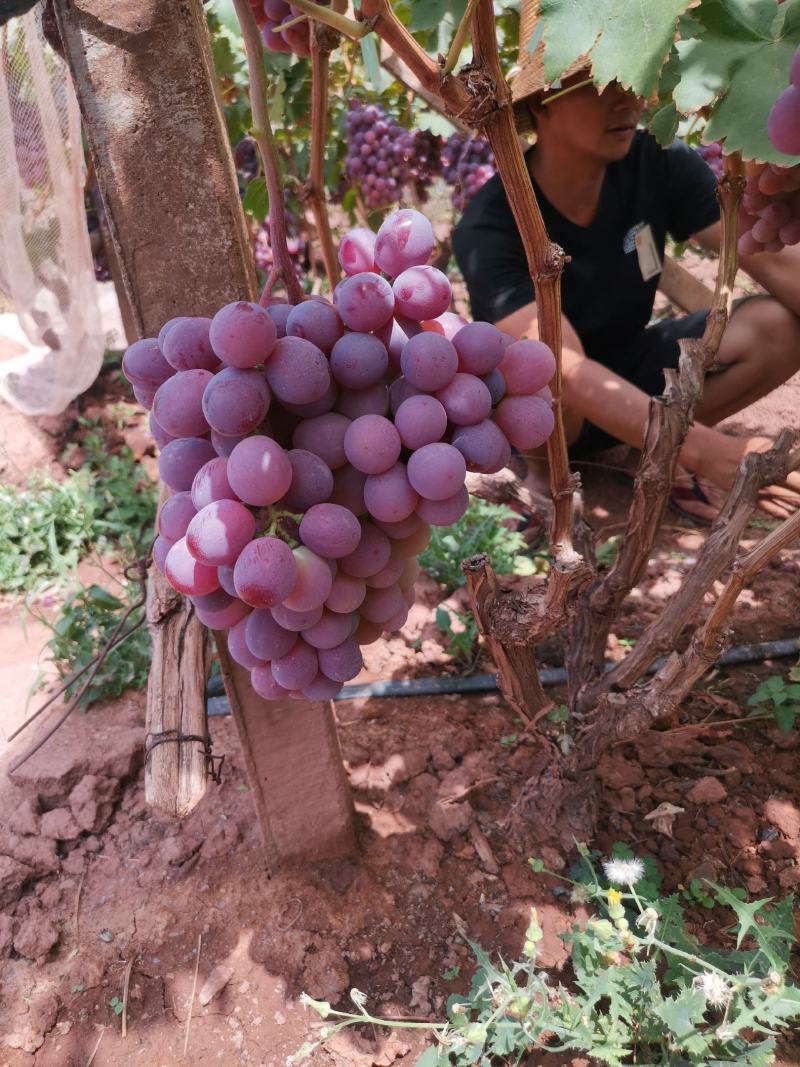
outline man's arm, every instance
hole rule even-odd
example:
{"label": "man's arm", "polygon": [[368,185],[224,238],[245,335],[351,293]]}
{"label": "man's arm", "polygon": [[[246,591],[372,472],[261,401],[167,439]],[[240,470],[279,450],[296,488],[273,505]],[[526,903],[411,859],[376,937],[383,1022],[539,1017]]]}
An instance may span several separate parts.
{"label": "man's arm", "polygon": [[[762,286],[772,296],[791,311],[800,317],[800,244],[786,247],[777,252],[766,252],[753,255],[740,257],[740,266],[752,279]],[[718,222],[694,234],[692,239],[708,250],[719,254],[721,234],[721,226]]]}

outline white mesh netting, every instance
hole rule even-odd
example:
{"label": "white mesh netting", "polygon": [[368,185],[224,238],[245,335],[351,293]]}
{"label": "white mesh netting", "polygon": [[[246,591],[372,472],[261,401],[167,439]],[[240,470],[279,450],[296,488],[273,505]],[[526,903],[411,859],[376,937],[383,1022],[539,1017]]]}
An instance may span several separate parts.
{"label": "white mesh netting", "polygon": [[39,8],[0,27],[0,303],[10,323],[5,333],[0,370],[0,396],[27,415],[58,414],[95,380],[102,362],[104,347],[91,250],[84,209],[84,166],[79,109],[67,69],[42,36]]}

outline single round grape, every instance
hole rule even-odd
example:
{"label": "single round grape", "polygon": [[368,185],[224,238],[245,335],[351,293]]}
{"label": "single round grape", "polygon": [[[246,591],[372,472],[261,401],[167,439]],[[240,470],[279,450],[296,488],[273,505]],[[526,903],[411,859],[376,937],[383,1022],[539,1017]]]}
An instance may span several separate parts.
{"label": "single round grape", "polygon": [[382,624],[384,633],[394,633],[400,630],[405,624],[408,618],[409,612],[409,606],[405,605],[393,616]]}
{"label": "single round grape", "polygon": [[251,609],[240,600],[230,595],[220,588],[213,592],[191,598],[199,621],[205,626],[214,630],[227,630],[247,617]]}
{"label": "single round grape", "polygon": [[246,643],[246,628],[253,612],[247,616],[243,618],[229,629],[227,640],[228,651],[235,662],[249,670],[265,665],[266,661],[253,654]]}
{"label": "single round grape", "polygon": [[241,500],[253,506],[264,506],[273,503],[283,497],[290,487],[292,476],[291,464],[284,450],[272,439],[262,436],[244,438],[233,450],[227,461],[227,476],[232,489]]}
{"label": "single round grape", "polygon": [[254,302],[238,301],[226,305],[217,312],[212,320],[209,333],[211,345],[216,355],[228,366],[247,369],[266,362],[273,351],[277,338],[275,321],[266,310]]}
{"label": "single round grape", "polygon": [[505,379],[502,373],[498,368],[483,376],[482,380],[489,390],[493,407],[496,407],[506,394],[506,384]]}
{"label": "single round grape", "polygon": [[304,419],[309,419],[327,413],[333,409],[339,397],[339,388],[336,382],[331,378],[329,386],[325,393],[318,400],[305,404],[293,404],[284,402],[283,406],[285,410]]}
{"label": "single round grape", "polygon": [[800,91],[794,85],[790,85],[787,89],[782,92],[769,113],[767,121],[767,130],[769,138],[775,148],[788,155],[800,155]]}
{"label": "single round grape", "polygon": [[366,480],[364,488],[364,501],[368,512],[374,519],[386,522],[400,522],[414,512],[419,499],[418,494],[411,485],[408,478],[405,464],[397,462],[387,470],[379,474],[369,475]]}
{"label": "single round grape", "polygon": [[364,601],[359,609],[359,614],[370,621],[376,623],[383,623],[405,607],[405,603],[399,590],[395,584],[385,588],[378,589],[369,588]]}
{"label": "single round grape", "polygon": [[289,691],[276,682],[272,673],[271,665],[267,664],[262,667],[257,667],[251,670],[251,683],[254,690],[261,697],[268,700],[277,700],[289,697]]}
{"label": "single round grape", "polygon": [[366,415],[354,420],[347,429],[344,439],[344,449],[346,457],[353,467],[365,474],[379,474],[389,469],[398,459],[401,449],[400,436],[392,422],[382,416],[374,415]]}
{"label": "single round grape", "polygon": [[179,437],[165,445],[159,456],[158,463],[160,479],[175,492],[190,491],[194,478],[203,465],[210,460],[216,458],[216,454],[210,441],[204,438],[192,437]]}
{"label": "single round grape", "polygon": [[391,554],[391,545],[385,534],[371,523],[362,521],[362,535],[358,546],[354,552],[339,561],[340,570],[348,575],[359,578],[367,578],[383,569],[388,562]]}
{"label": "single round grape", "polygon": [[225,458],[229,457],[236,445],[248,435],[237,435],[233,436],[218,434],[213,428],[210,435],[211,443],[217,455]]}
{"label": "single round grape", "polygon": [[298,580],[298,569],[292,552],[283,540],[273,537],[261,537],[244,546],[234,566],[234,581],[238,596],[246,603],[255,608],[269,608],[282,602],[291,591]]}
{"label": "single round grape", "polygon": [[186,535],[186,542],[189,552],[200,562],[208,566],[230,566],[236,564],[238,557],[255,533],[255,518],[244,505],[235,500],[223,499],[214,501],[199,510],[189,523]]}
{"label": "single round grape", "polygon": [[401,375],[392,382],[389,388],[390,409],[395,416],[402,403],[403,403],[412,396],[423,395],[421,391],[415,388],[405,377]]}
{"label": "single round grape", "polygon": [[451,443],[459,450],[464,457],[468,471],[480,473],[495,473],[505,468],[510,460],[511,451],[507,439],[495,422],[487,419],[475,425],[458,428],[453,435]]}
{"label": "single round grape", "polygon": [[165,573],[165,564],[167,555],[175,542],[168,539],[161,535],[155,538],[152,548],[152,555],[153,561],[162,575]]}
{"label": "single round grape", "polygon": [[230,596],[238,596],[235,586],[234,579],[234,565],[224,565],[217,568],[218,576],[221,588],[225,590]]}
{"label": "single round grape", "polygon": [[279,302],[270,305],[266,309],[275,324],[277,337],[279,339],[286,336],[286,324],[294,306],[284,302]]}
{"label": "single round grape", "polygon": [[364,487],[367,476],[350,465],[346,464],[335,471],[333,477],[334,487],[329,499],[331,503],[337,504],[346,508],[356,516],[360,516],[366,513],[366,505],[364,501]]}
{"label": "single round grape", "polygon": [[493,325],[485,322],[472,322],[462,327],[454,336],[453,343],[457,353],[459,370],[479,376],[487,375],[499,366],[506,347],[502,332]]}
{"label": "single round grape", "polygon": [[299,534],[303,543],[314,552],[325,559],[337,559],[350,554],[356,549],[361,536],[361,527],[355,515],[347,509],[334,503],[321,503],[314,505],[307,510],[300,523]]}
{"label": "single round grape", "polygon": [[463,516],[469,506],[469,495],[466,487],[462,486],[459,490],[450,497],[443,500],[433,500],[421,499],[417,507],[417,514],[427,523],[434,526],[450,526]]}
{"label": "single round grape", "polygon": [[368,388],[353,390],[342,390],[336,404],[336,411],[352,420],[367,414],[385,415],[389,408],[389,389],[382,381]]}
{"label": "single round grape", "polygon": [[159,347],[163,350],[163,346],[167,335],[174,325],[183,320],[184,316],[177,316],[166,321],[159,331],[157,339]]}
{"label": "single round grape", "polygon": [[395,278],[392,287],[395,298],[396,309],[401,314],[415,321],[434,319],[448,310],[452,296],[450,283],[445,274],[433,266],[421,265],[408,268]]}
{"label": "single round grape", "polygon": [[481,379],[471,374],[459,372],[454,377],[451,382],[435,395],[444,407],[449,421],[458,426],[474,425],[486,418],[491,412],[492,404],[490,391]]}
{"label": "single round grape", "polygon": [[397,582],[399,589],[404,592],[412,588],[421,571],[418,561],[414,558],[405,558],[403,561],[403,570]]}
{"label": "single round grape", "polygon": [[378,385],[382,380],[388,368],[388,355],[385,347],[377,337],[363,333],[349,333],[337,340],[331,352],[330,362],[331,372],[338,383],[349,390],[362,390]]}
{"label": "single round grape", "polygon": [[355,612],[363,600],[366,593],[366,585],[364,580],[339,572],[333,579],[331,590],[325,602],[325,607],[330,611],[347,614]]}
{"label": "single round grape", "polygon": [[293,611],[309,611],[321,606],[330,594],[333,578],[332,573],[325,560],[307,547],[301,546],[293,550],[292,554],[295,560],[297,579],[290,593],[285,596],[281,602]]}
{"label": "single round grape", "polygon": [[431,533],[430,527],[424,520],[414,533],[401,539],[394,539],[391,544],[391,554],[400,558],[414,557],[420,554],[430,541]]}
{"label": "single round grape", "polygon": [[289,46],[293,54],[302,58],[309,58],[311,54],[310,47],[310,28],[306,20],[298,24],[292,25],[281,31],[281,35]]}
{"label": "single round grape", "polygon": [[423,330],[441,334],[448,340],[452,342],[456,334],[467,324],[467,320],[462,316],[450,311],[446,311],[430,320],[426,320],[421,323]]}
{"label": "single round grape", "polygon": [[147,386],[137,385],[133,385],[132,390],[136,400],[146,411],[151,412],[157,391]]}
{"label": "single round grape", "polygon": [[447,412],[439,400],[426,394],[415,394],[407,399],[396,409],[394,421],[403,445],[412,450],[437,441],[441,440],[447,427]]}
{"label": "single round grape", "polygon": [[347,327],[352,330],[365,333],[380,328],[391,318],[395,302],[391,286],[382,276],[369,272],[363,272],[343,279],[338,288],[336,296],[336,309]]}
{"label": "single round grape", "polygon": [[215,567],[205,565],[197,561],[188,549],[186,538],[181,538],[170,548],[164,563],[164,575],[171,586],[177,591],[185,595],[196,596],[212,592],[220,586]]}
{"label": "single round grape", "polygon": [[177,439],[173,436],[169,434],[161,427],[152,411],[149,411],[148,421],[150,433],[159,449],[162,449],[168,443]]}
{"label": "single round grape", "polygon": [[410,209],[405,209],[390,214],[384,221],[377,233],[374,255],[376,266],[394,278],[410,267],[427,263],[436,244],[431,223],[421,212]]}
{"label": "single round grape", "polygon": [[220,362],[212,348],[209,337],[209,330],[212,319],[205,317],[181,317],[169,331],[164,341],[163,354],[167,362],[178,371],[197,369],[203,369],[213,372],[219,368]]}
{"label": "single round grape", "polygon": [[125,376],[132,385],[145,387],[150,390],[155,390],[175,374],[175,370],[165,359],[157,341],[151,337],[134,342],[126,351],[122,360],[122,369]]}
{"label": "single round grape", "polygon": [[506,383],[507,395],[530,395],[537,392],[550,382],[555,372],[556,366],[554,355],[549,347],[538,341],[530,340],[520,340],[506,347],[500,367]]}
{"label": "single round grape", "polygon": [[275,606],[272,610],[272,615],[274,619],[281,627],[294,633],[298,633],[312,626],[321,618],[323,610],[322,605],[303,611],[294,611],[281,604]]}
{"label": "single round grape", "polygon": [[358,643],[354,637],[350,637],[332,649],[322,649],[317,653],[320,671],[331,680],[343,683],[357,676],[363,666],[363,661]]}
{"label": "single round grape", "polygon": [[177,372],[160,386],[156,392],[153,402],[153,410],[158,421],[165,431],[175,437],[195,437],[203,435],[210,429],[203,413],[202,400],[205,389],[214,376],[209,371],[198,369],[186,371]]}
{"label": "single round grape", "polygon": [[295,632],[285,628],[278,623],[268,609],[257,608],[248,616],[245,632],[246,645],[251,654],[261,660],[269,661],[287,654],[293,646],[297,638]]}
{"label": "single round grape", "polygon": [[217,457],[205,463],[196,474],[192,484],[191,497],[194,507],[198,511],[213,501],[225,499],[234,500],[238,498],[231,488],[227,476],[227,460],[223,457]]}
{"label": "single round grape", "polygon": [[275,396],[284,403],[306,405],[318,400],[325,395],[331,384],[329,365],[324,353],[314,344],[301,338],[288,335],[276,342],[271,356],[265,367],[266,379]]}
{"label": "single round grape", "polygon": [[401,368],[403,375],[412,386],[422,392],[434,393],[448,385],[456,373],[458,366],[458,358],[454,345],[441,335],[424,332],[409,340],[403,350],[401,358]]}
{"label": "single round grape", "polygon": [[345,416],[334,412],[330,412],[301,422],[296,428],[292,436],[293,447],[309,451],[320,457],[334,472],[348,461],[344,449],[344,437],[352,421]]}
{"label": "single round grape", "polygon": [[203,414],[211,429],[226,436],[243,436],[257,428],[267,414],[271,398],[268,385],[263,375],[258,371],[226,367],[214,376],[205,389],[202,401]]}
{"label": "single round grape", "polygon": [[193,503],[190,492],[179,492],[165,500],[158,511],[157,522],[157,529],[159,534],[169,540],[174,542],[185,536],[186,530],[197,510]]}
{"label": "single round grape", "polygon": [[451,496],[463,486],[466,473],[466,465],[461,452],[450,444],[439,442],[423,446],[412,454],[408,460],[407,471],[410,483],[419,494],[429,500],[444,500]]}
{"label": "single round grape", "polygon": [[331,303],[311,299],[294,306],[286,321],[286,335],[299,337],[310,342],[325,353],[330,353],[336,343],[343,336],[344,328],[338,313]]}
{"label": "single round grape", "polygon": [[271,666],[273,677],[277,683],[290,690],[301,689],[310,684],[318,673],[318,661],[316,651],[301,638],[297,638],[291,650],[287,654],[272,661]]}
{"label": "single round grape", "polygon": [[359,227],[347,232],[340,241],[338,251],[338,259],[341,266],[347,275],[353,275],[365,272],[375,271],[374,253],[376,238],[376,234],[367,228]]}
{"label": "single round grape", "polygon": [[308,644],[317,649],[329,649],[335,647],[352,635],[357,621],[354,614],[348,614],[336,613],[328,610],[323,612],[321,619],[311,627],[302,632],[302,637]]}
{"label": "single round grape", "polygon": [[302,690],[302,694],[305,698],[313,701],[320,700],[326,700],[335,698],[342,689],[342,684],[336,682],[326,677],[323,673],[318,673],[315,679],[307,686]]}
{"label": "single round grape", "polygon": [[512,446],[520,450],[525,450],[538,447],[546,442],[554,428],[554,418],[550,404],[540,397],[530,396],[510,396],[503,399],[497,409],[495,418],[498,425]]}
{"label": "single round grape", "polygon": [[363,646],[371,644],[380,639],[383,633],[383,629],[381,625],[370,622],[365,619],[360,619],[358,626],[355,632],[354,636],[359,645]]}
{"label": "single round grape", "polygon": [[370,588],[386,588],[397,583],[403,571],[405,563],[404,558],[392,556],[387,564],[382,570],[366,579],[366,585]]}
{"label": "single round grape", "polygon": [[399,368],[403,348],[410,337],[393,316],[386,324],[375,331],[375,335],[387,349],[389,364],[394,370]]}
{"label": "single round grape", "polygon": [[289,490],[282,499],[281,503],[284,507],[299,511],[305,511],[314,505],[323,503],[329,499],[333,490],[334,480],[330,468],[315,454],[303,449],[292,449],[287,454],[292,470],[292,480]]}
{"label": "single round grape", "polygon": [[391,539],[401,539],[409,536],[415,532],[421,526],[421,520],[413,513],[405,519],[397,522],[386,522],[379,520],[375,520],[375,524]]}

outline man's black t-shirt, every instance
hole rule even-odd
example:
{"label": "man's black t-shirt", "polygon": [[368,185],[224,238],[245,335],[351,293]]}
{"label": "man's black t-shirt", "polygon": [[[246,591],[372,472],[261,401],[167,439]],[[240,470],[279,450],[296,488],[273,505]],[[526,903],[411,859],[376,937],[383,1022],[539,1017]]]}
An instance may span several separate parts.
{"label": "man's black t-shirt", "polygon": [[[720,214],[715,194],[716,181],[709,167],[694,151],[678,140],[665,151],[650,135],[639,130],[627,155],[607,168],[594,221],[587,227],[576,225],[558,212],[533,183],[549,236],[571,257],[562,275],[562,308],[590,356],[613,365],[613,358],[602,358],[641,333],[650,319],[659,277],[643,278],[635,245],[635,235],[649,225],[660,263],[667,233],[681,241],[718,220]],[[535,299],[523,247],[498,174],[494,176],[475,195],[453,234],[454,252],[469,289],[473,319],[496,322]]]}

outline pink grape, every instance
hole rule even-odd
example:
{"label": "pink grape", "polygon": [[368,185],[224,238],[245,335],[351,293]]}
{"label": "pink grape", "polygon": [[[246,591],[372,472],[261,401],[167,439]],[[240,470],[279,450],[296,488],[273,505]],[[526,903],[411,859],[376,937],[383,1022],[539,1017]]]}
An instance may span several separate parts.
{"label": "pink grape", "polygon": [[511,450],[505,435],[493,421],[487,419],[475,425],[458,428],[453,435],[451,444],[459,450],[464,457],[468,471],[480,473],[495,473],[505,468],[510,460]]}
{"label": "pink grape", "polygon": [[367,332],[381,328],[390,318],[394,310],[395,301],[391,286],[384,278],[377,274],[369,272],[363,272],[345,278],[340,284],[336,296],[336,309],[347,327],[354,331]]}
{"label": "pink grape", "polygon": [[229,366],[244,369],[252,368],[267,361],[273,351],[277,338],[277,332],[274,320],[266,310],[254,302],[238,301],[226,305],[215,314],[212,320],[209,333],[211,345],[217,356]]}
{"label": "pink grape", "polygon": [[295,611],[282,604],[275,606],[272,610],[273,619],[284,629],[292,632],[297,633],[314,625],[322,617],[323,609],[322,605],[303,611]]}
{"label": "pink grape", "polygon": [[383,629],[381,625],[372,623],[365,619],[360,619],[357,629],[354,635],[359,645],[363,646],[371,644],[380,639],[383,633]]}
{"label": "pink grape", "polygon": [[294,556],[286,543],[274,537],[263,537],[252,541],[242,549],[234,566],[234,581],[237,593],[244,602],[255,608],[269,608],[281,603],[292,590],[298,579],[298,569]]}
{"label": "pink grape", "polygon": [[270,391],[264,376],[258,371],[227,367],[213,376],[205,389],[202,401],[203,414],[211,429],[228,437],[245,435],[258,427],[266,415],[270,404]]}
{"label": "pink grape", "polygon": [[334,482],[333,475],[329,467],[315,454],[303,449],[292,449],[287,454],[292,470],[292,481],[290,487],[281,502],[285,507],[299,511],[305,511],[312,506],[327,501],[332,494]]}
{"label": "pink grape", "polygon": [[355,628],[356,618],[354,614],[343,614],[324,610],[321,619],[311,627],[302,632],[302,637],[308,644],[317,649],[329,649],[335,647],[351,636]]}
{"label": "pink grape", "polygon": [[800,155],[800,91],[794,85],[790,85],[787,89],[782,92],[770,111],[767,122],[767,130],[769,138],[775,148],[788,155]]}
{"label": "pink grape", "polygon": [[325,560],[307,547],[301,546],[292,551],[296,566],[297,580],[290,593],[283,598],[283,605],[294,611],[306,611],[315,609],[323,604],[330,592],[333,578]]}
{"label": "pink grape", "polygon": [[431,535],[430,525],[423,521],[415,532],[408,536],[400,539],[394,539],[391,544],[391,554],[402,559],[419,555],[429,543]]}
{"label": "pink grape", "polygon": [[246,646],[251,654],[261,660],[270,661],[285,655],[290,651],[296,640],[296,633],[286,629],[277,622],[269,610],[260,608],[252,611],[247,619],[245,631]]}
{"label": "pink grape", "polygon": [[304,339],[287,335],[276,342],[271,356],[265,367],[266,379],[275,396],[284,403],[295,404],[310,404],[324,396],[331,385],[329,365],[324,353],[315,345]]}
{"label": "pink grape", "polygon": [[300,523],[299,532],[302,542],[315,553],[327,559],[338,559],[356,550],[361,537],[361,527],[355,515],[347,509],[334,503],[320,503],[312,506],[305,513]]}
{"label": "pink grape", "polygon": [[325,353],[329,353],[344,332],[342,322],[335,308],[327,302],[311,299],[294,306],[286,321],[286,335],[299,337],[309,341]]}
{"label": "pink grape", "polygon": [[479,376],[487,375],[499,366],[506,347],[504,343],[502,332],[491,324],[483,322],[472,322],[462,327],[454,336],[453,343],[458,355],[459,370]]}
{"label": "pink grape", "polygon": [[364,580],[339,572],[333,579],[331,590],[325,602],[325,607],[330,611],[347,614],[356,611],[362,602],[366,593],[366,585]]}
{"label": "pink grape", "polygon": [[253,613],[240,620],[229,629],[227,640],[228,651],[235,662],[249,670],[265,665],[265,661],[252,653],[246,642],[246,627]]}
{"label": "pink grape", "polygon": [[160,534],[155,538],[152,548],[152,555],[153,561],[158,569],[163,575],[165,572],[165,564],[167,555],[175,542],[171,541]]}
{"label": "pink grape", "polygon": [[409,336],[396,320],[392,318],[386,324],[375,331],[375,335],[384,345],[388,353],[389,365],[395,369],[399,368],[402,350],[408,340]]}
{"label": "pink grape", "polygon": [[159,423],[165,431],[175,437],[199,437],[210,429],[203,413],[202,401],[204,390],[214,376],[207,370],[198,369],[179,372],[169,378],[158,388],[153,401],[153,411]]}
{"label": "pink grape", "polygon": [[482,378],[482,380],[489,390],[492,402],[492,406],[495,408],[506,394],[506,384],[505,379],[502,373],[499,369],[494,369]]}
{"label": "pink grape", "polygon": [[419,499],[417,492],[412,488],[407,475],[405,464],[398,462],[382,473],[368,476],[364,488],[364,501],[369,514],[375,519],[390,522],[398,522],[407,518],[415,509]]}
{"label": "pink grape", "polygon": [[405,624],[408,618],[409,612],[409,607],[405,605],[396,614],[382,624],[384,633],[393,633],[399,631]]}
{"label": "pink grape", "polygon": [[556,365],[552,351],[543,343],[533,340],[522,340],[514,343],[506,348],[500,367],[506,383],[507,393],[511,395],[529,395],[537,392],[549,383],[555,373]]}
{"label": "pink grape", "polygon": [[382,589],[368,589],[365,599],[359,610],[361,616],[375,623],[383,623],[405,607],[401,593],[396,584]]}
{"label": "pink grape", "polygon": [[339,242],[338,259],[340,264],[347,275],[353,275],[365,272],[375,271],[374,252],[376,240],[376,234],[367,228],[359,227],[348,231]]}
{"label": "pink grape", "polygon": [[251,684],[256,693],[263,698],[269,700],[277,700],[289,697],[289,691],[278,684],[274,678],[270,663],[260,667],[256,667],[251,672]]}
{"label": "pink grape", "polygon": [[312,418],[330,411],[334,408],[339,396],[339,388],[335,381],[331,378],[328,388],[324,394],[317,400],[306,404],[298,404],[284,403],[285,410],[304,419]]}
{"label": "pink grape", "polygon": [[145,410],[149,411],[151,410],[155,399],[156,391],[150,387],[133,384],[132,390],[137,401]]}
{"label": "pink grape", "polygon": [[407,470],[409,480],[416,491],[423,497],[430,500],[444,500],[451,496],[463,486],[466,473],[466,465],[461,452],[450,444],[438,442],[423,446],[412,454],[408,461]]}
{"label": "pink grape", "polygon": [[191,497],[195,509],[199,510],[215,500],[229,499],[234,500],[238,498],[231,488],[227,476],[227,460],[223,457],[216,457],[205,464],[196,474],[192,484]]}
{"label": "pink grape", "polygon": [[423,265],[408,268],[395,278],[392,286],[397,312],[416,321],[434,319],[449,308],[452,295],[450,283],[445,275],[435,267]]}
{"label": "pink grape", "polygon": [[437,316],[433,319],[422,322],[423,329],[430,332],[440,333],[452,342],[457,333],[467,324],[467,320],[462,316],[450,311],[444,311],[441,315]]}
{"label": "pink grape", "polygon": [[403,561],[403,570],[401,575],[398,580],[398,587],[403,591],[410,589],[414,584],[420,573],[420,566],[416,559],[412,558],[408,558]]}
{"label": "pink grape", "polygon": [[148,417],[148,421],[150,433],[159,449],[163,448],[169,442],[178,439],[167,433],[160,425],[151,410]]}
{"label": "pink grape", "polygon": [[366,585],[370,588],[385,588],[393,585],[397,583],[404,569],[405,562],[404,558],[392,556],[387,564],[382,570],[366,579]]}
{"label": "pink grape", "polygon": [[344,437],[344,451],[349,462],[358,470],[366,474],[379,474],[389,469],[398,459],[401,449],[400,435],[393,424],[383,416],[367,415],[354,420],[348,427]]}
{"label": "pink grape", "polygon": [[163,350],[163,346],[167,335],[175,324],[183,320],[184,316],[177,316],[166,321],[159,331],[157,339],[159,347]]}
{"label": "pink grape", "polygon": [[203,369],[213,372],[220,366],[220,362],[213,350],[209,338],[209,330],[212,320],[206,317],[181,317],[171,328],[164,340],[163,354],[166,361],[178,371],[197,369]]}
{"label": "pink grape", "polygon": [[145,387],[150,390],[155,390],[175,374],[175,369],[166,361],[157,341],[151,337],[134,342],[126,351],[122,360],[122,368],[125,376],[132,385]]}
{"label": "pink grape", "polygon": [[287,303],[276,303],[271,305],[266,309],[274,324],[275,324],[277,337],[279,339],[286,336],[286,325],[293,306]]}
{"label": "pink grape", "polygon": [[471,374],[458,372],[449,383],[437,393],[436,397],[444,407],[449,421],[456,425],[474,425],[489,416],[492,406],[491,395],[487,386],[477,377]]}
{"label": "pink grape", "polygon": [[433,500],[421,499],[417,508],[417,514],[430,525],[439,526],[449,526],[458,521],[467,510],[469,503],[469,495],[466,487],[462,486],[459,490],[450,497],[443,500]]}
{"label": "pink grape", "polygon": [[367,414],[385,415],[389,408],[389,391],[387,385],[382,381],[370,387],[353,390],[348,389],[341,392],[334,409],[352,420]]}
{"label": "pink grape", "polygon": [[169,540],[174,542],[185,536],[186,530],[197,509],[193,503],[190,492],[183,491],[176,494],[164,501],[159,510],[157,518],[157,529],[159,534]]}
{"label": "pink grape", "polygon": [[333,681],[343,683],[357,676],[363,666],[363,661],[357,639],[350,637],[332,649],[321,649],[318,653],[319,670],[327,677]]}
{"label": "pink grape", "polygon": [[159,456],[158,464],[161,480],[173,490],[177,492],[191,490],[195,475],[205,463],[217,456],[213,447],[208,439],[195,437],[179,437],[165,445]]}
{"label": "pink grape", "polygon": [[279,500],[289,489],[292,477],[291,463],[283,449],[272,439],[262,436],[253,436],[241,441],[233,450],[228,460],[227,475],[233,491],[246,503],[255,506],[265,506]]}
{"label": "pink grape", "polygon": [[511,445],[520,450],[525,450],[538,447],[546,442],[554,428],[554,418],[550,404],[542,398],[533,396],[510,396],[503,399],[497,409],[495,419]]}
{"label": "pink grape", "polygon": [[395,522],[385,522],[381,520],[375,520],[375,525],[385,533],[392,539],[401,539],[409,536],[417,531],[421,524],[421,520],[413,513],[403,520]]}
{"label": "pink grape", "polygon": [[342,690],[342,684],[335,682],[319,672],[315,679],[307,686],[302,691],[303,696],[311,701],[332,699]]}
{"label": "pink grape", "polygon": [[214,501],[203,508],[192,518],[187,529],[186,542],[189,552],[200,562],[208,566],[230,566],[237,563],[237,559],[255,533],[255,518],[245,506],[237,501],[223,499]]}
{"label": "pink grape", "polygon": [[405,377],[401,375],[392,382],[389,389],[390,406],[393,414],[395,414],[403,402],[413,396],[422,395],[421,390],[416,389]]}
{"label": "pink grape", "polygon": [[281,32],[281,35],[295,55],[304,58],[309,58],[311,54],[310,48],[309,31],[309,26],[307,22],[302,22],[289,27]]}
{"label": "pink grape", "polygon": [[364,499],[364,488],[367,476],[350,465],[346,464],[335,471],[333,477],[334,486],[330,498],[330,502],[343,506],[357,516],[365,514],[366,510]]}
{"label": "pink grape", "polygon": [[458,356],[453,344],[441,335],[424,332],[409,340],[403,350],[401,358],[401,369],[404,376],[412,386],[423,392],[434,393],[443,388],[453,379],[458,367]]}
{"label": "pink grape", "polygon": [[331,372],[338,383],[348,390],[361,390],[376,386],[381,382],[388,368],[388,355],[385,347],[377,337],[362,333],[349,333],[340,338],[333,346],[330,359]]}
{"label": "pink grape", "polygon": [[199,621],[205,626],[214,630],[227,630],[241,621],[250,613],[250,608],[237,598],[232,597],[220,588],[211,593],[191,598]]}
{"label": "pink grape", "polygon": [[177,591],[185,595],[196,596],[214,592],[219,586],[216,568],[199,563],[188,550],[186,538],[181,538],[170,549],[164,562],[164,574],[171,586]]}
{"label": "pink grape", "polygon": [[217,568],[218,576],[221,588],[225,590],[230,596],[238,596],[235,586],[234,579],[234,565],[224,565]]}
{"label": "pink grape", "polygon": [[430,221],[420,212],[410,209],[405,209],[393,213],[386,218],[377,233],[374,256],[376,265],[390,276],[394,278],[410,267],[427,263],[435,246],[435,239]]}
{"label": "pink grape", "polygon": [[217,455],[225,458],[229,457],[236,445],[248,435],[240,435],[232,436],[220,434],[212,429],[210,436],[211,443]]}
{"label": "pink grape", "polygon": [[317,455],[334,471],[346,463],[347,459],[344,449],[344,437],[352,421],[345,416],[334,412],[330,412],[302,422],[296,427],[292,437],[293,447],[309,451]]}
{"label": "pink grape", "polygon": [[385,567],[389,560],[391,553],[391,545],[385,534],[372,524],[368,522],[363,522],[361,539],[355,551],[339,561],[339,567],[344,573],[356,578],[367,578],[377,573]]}
{"label": "pink grape", "polygon": [[440,400],[425,394],[418,394],[410,397],[399,405],[395,413],[395,425],[399,433],[403,446],[413,450],[442,439],[447,427],[447,413]]}

